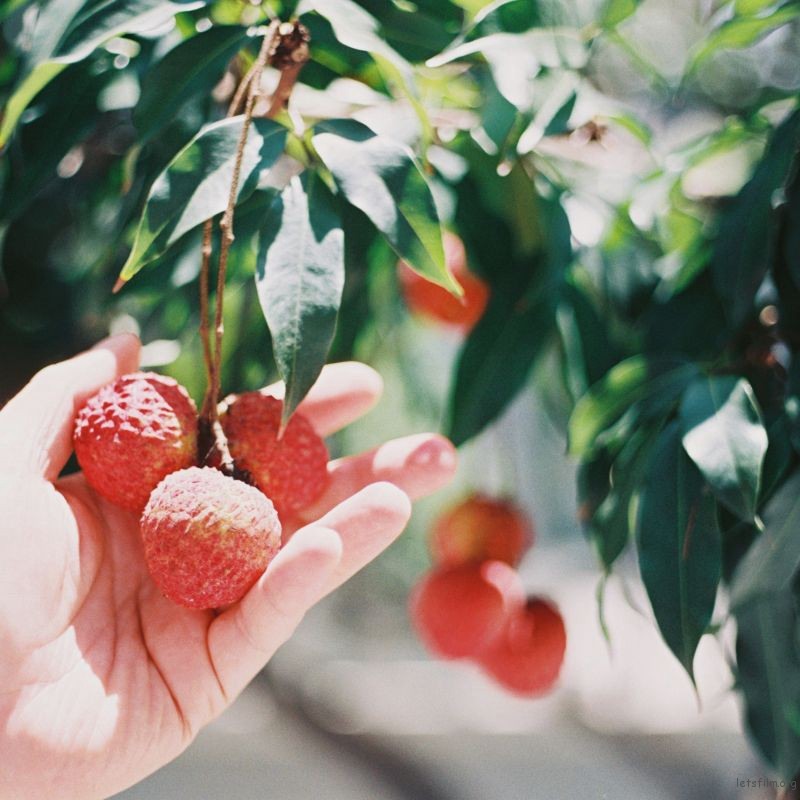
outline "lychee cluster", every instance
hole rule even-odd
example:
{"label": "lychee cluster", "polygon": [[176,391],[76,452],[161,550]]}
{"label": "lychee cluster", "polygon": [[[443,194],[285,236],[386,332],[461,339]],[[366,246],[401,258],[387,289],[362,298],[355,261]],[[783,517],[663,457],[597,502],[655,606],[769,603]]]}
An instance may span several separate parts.
{"label": "lychee cluster", "polygon": [[464,294],[458,299],[446,289],[432,282],[413,270],[403,261],[398,262],[398,276],[402,293],[410,311],[431,321],[448,326],[467,334],[483,315],[489,299],[489,290],[487,284],[468,268],[466,252],[462,241],[456,234],[447,231],[443,240],[446,266],[462,287]]}
{"label": "lychee cluster", "polygon": [[470,659],[479,664],[484,672],[509,691],[524,696],[538,696],[552,689],[559,675],[566,648],[566,633],[562,617],[552,602],[536,597],[526,597],[522,582],[515,568],[534,539],[533,527],[521,511],[507,501],[474,494],[443,514],[434,524],[429,541],[434,567],[416,586],[410,598],[411,617],[421,640],[432,653],[445,659]]}
{"label": "lychee cluster", "polygon": [[324,443],[304,416],[295,413],[281,435],[282,402],[256,391],[229,398],[222,407],[221,422],[234,463],[236,478],[223,474],[211,459],[198,452],[198,413],[186,390],[171,378],[144,372],[122,376],[87,399],[77,415],[74,432],[74,448],[88,484],[109,501],[139,515],[145,560],[155,584],[172,601],[191,608],[215,608],[239,600],[264,571],[281,545],[281,519],[315,502],[326,487],[328,454]]}

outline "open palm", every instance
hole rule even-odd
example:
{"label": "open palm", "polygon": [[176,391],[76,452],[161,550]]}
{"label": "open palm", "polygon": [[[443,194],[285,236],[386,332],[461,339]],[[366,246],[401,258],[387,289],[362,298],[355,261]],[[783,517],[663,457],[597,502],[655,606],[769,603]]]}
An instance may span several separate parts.
{"label": "open palm", "polygon": [[[101,798],[120,791],[174,758],[190,743],[200,728],[224,710],[288,637],[311,605],[374,558],[402,531],[410,512],[409,499],[434,490],[449,481],[456,463],[451,445],[439,436],[423,435],[389,442],[374,451],[330,463],[330,487],[316,506],[284,527],[293,535],[248,595],[222,612],[185,610],[161,596],[145,569],[136,516],[112,505],[95,494],[80,474],[56,479],[70,453],[74,413],[88,395],[118,375],[137,369],[139,344],[133,336],[110,339],[85,354],[44,370],[0,412],[0,747],[0,798]],[[301,408],[321,435],[333,433],[371,408],[380,394],[379,376],[365,366],[351,363],[328,366]]]}

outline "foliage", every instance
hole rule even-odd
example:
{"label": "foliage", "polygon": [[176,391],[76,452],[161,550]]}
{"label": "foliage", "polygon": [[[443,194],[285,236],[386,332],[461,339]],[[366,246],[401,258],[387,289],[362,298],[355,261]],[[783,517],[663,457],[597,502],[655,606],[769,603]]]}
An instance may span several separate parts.
{"label": "foliage", "polygon": [[[417,0],[416,4],[344,0],[303,0],[296,9],[312,34],[312,56],[292,97],[291,113],[255,121],[245,149],[230,266],[223,384],[240,389],[259,385],[275,370],[288,381],[291,411],[329,358],[368,354],[397,311],[394,264],[398,256],[431,280],[459,291],[446,267],[439,224],[463,238],[471,266],[491,287],[487,312],[462,343],[450,380],[446,432],[459,444],[482,434],[530,383],[562,416],[570,451],[579,463],[580,519],[606,573],[633,546],[662,636],[690,675],[699,638],[709,632],[719,584],[731,593],[738,626],[738,677],[753,738],[767,760],[787,779],[800,771],[800,667],[796,642],[800,544],[795,525],[800,435],[800,68],[799,3],[758,0],[712,3],[611,0],[565,4],[544,0]],[[263,10],[236,0],[110,2],[8,0],[0,8],[5,46],[0,64],[5,154],[0,165],[3,284],[12,301],[0,307],[0,343],[44,360],[94,338],[123,313],[139,320],[146,339],[170,340],[180,347],[167,369],[200,393],[195,299],[202,222],[224,210],[242,117],[222,120],[235,85],[255,59]],[[108,292],[119,272],[129,283],[113,301]],[[296,4],[274,2],[271,10],[288,19]]]}

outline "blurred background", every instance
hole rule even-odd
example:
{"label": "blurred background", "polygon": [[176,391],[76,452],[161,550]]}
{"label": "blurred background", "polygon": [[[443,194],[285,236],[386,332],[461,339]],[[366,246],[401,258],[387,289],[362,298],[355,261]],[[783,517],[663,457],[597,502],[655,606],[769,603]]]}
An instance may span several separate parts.
{"label": "blurred background", "polygon": [[[704,271],[721,215],[763,162],[773,132],[795,108],[800,81],[800,10],[796,4],[746,0],[576,0],[485,4],[479,0],[362,1],[358,4],[403,64],[413,65],[416,95],[381,73],[362,38],[343,36],[335,18],[308,4],[313,56],[292,96],[292,112],[307,119],[350,115],[414,148],[423,159],[441,219],[465,243],[469,268],[490,286],[489,309],[473,331],[464,331],[414,314],[402,297],[395,256],[359,211],[349,208],[346,288],[330,360],[358,358],[380,370],[387,388],[378,408],[330,442],[333,454],[356,453],[390,437],[442,429],[461,445],[460,473],[451,488],[419,504],[407,531],[381,558],[317,608],[254,685],[177,760],[119,798],[281,798],[460,800],[556,798],[768,798],[775,792],[756,784],[768,774],[744,737],[731,666],[735,634],[721,599],[715,612],[716,636],[703,637],[695,664],[697,691],[658,634],[631,549],[609,556],[578,520],[577,462],[566,454],[565,429],[576,400],[613,364],[638,352],[677,352],[698,360],[718,351],[726,300]],[[246,27],[263,19],[263,7],[233,0],[216,0],[149,29],[112,37],[59,74],[30,104],[0,162],[0,404],[45,363],[70,355],[110,332],[136,331],[144,342],[143,365],[175,376],[199,401],[203,388],[196,308],[200,232],[190,233],[115,297],[109,293],[129,248],[149,185],[177,151],[209,120],[220,118],[241,66],[230,60],[242,45],[253,60]],[[555,692],[536,700],[515,699],[469,664],[440,662],[427,655],[411,629],[407,611],[408,592],[430,565],[426,537],[436,515],[474,490],[513,498],[534,522],[538,540],[519,568],[527,591],[554,599],[565,617],[568,639],[565,667]],[[224,391],[255,389],[276,378],[269,337],[252,283],[255,255],[252,233],[245,228],[233,249],[226,309]],[[146,87],[171,51],[222,26],[240,33],[179,102],[165,111]],[[23,61],[32,3],[4,3],[0,81],[7,100]],[[517,313],[532,283],[542,288],[548,308],[509,332],[497,322]],[[765,345],[758,323],[738,349],[749,355]],[[275,3],[270,8],[285,18],[295,4]],[[606,638],[597,608],[601,582]],[[273,89],[278,76],[268,71],[263,90]]]}

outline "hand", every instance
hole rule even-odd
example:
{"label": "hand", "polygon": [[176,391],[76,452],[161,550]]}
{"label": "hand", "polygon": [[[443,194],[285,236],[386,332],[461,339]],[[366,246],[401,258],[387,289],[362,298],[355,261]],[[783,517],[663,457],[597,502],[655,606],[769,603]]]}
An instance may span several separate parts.
{"label": "hand", "polygon": [[[0,413],[0,798],[100,798],[121,791],[179,755],[203,726],[223,711],[291,634],[311,606],[373,559],[403,530],[410,513],[409,498],[428,493],[448,482],[456,466],[453,447],[435,434],[415,436],[386,443],[373,452],[330,463],[331,486],[310,514],[287,523],[288,530],[297,530],[243,600],[219,613],[181,608],[160,595],[145,569],[136,516],[97,497],[80,474],[57,479],[70,454],[74,417],[83,400],[102,385],[138,367],[139,342],[127,335],[105,340],[89,352],[42,370]],[[301,408],[321,435],[328,435],[362,415],[376,402],[381,390],[380,377],[365,365],[346,363],[327,367]]]}

